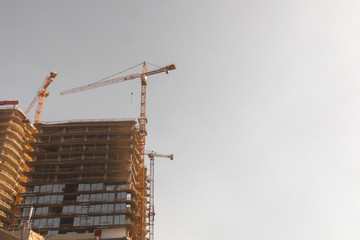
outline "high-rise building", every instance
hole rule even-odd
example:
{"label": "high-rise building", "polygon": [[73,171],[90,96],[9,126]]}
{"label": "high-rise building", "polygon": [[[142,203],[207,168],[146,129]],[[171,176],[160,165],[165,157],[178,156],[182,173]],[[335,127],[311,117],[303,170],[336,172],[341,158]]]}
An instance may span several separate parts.
{"label": "high-rise building", "polygon": [[34,134],[36,141],[32,146],[35,150],[32,154],[33,161],[29,162],[30,170],[27,174],[26,191],[21,196],[24,200],[18,205],[21,212],[14,218],[18,226],[26,226],[30,213],[33,212],[30,223],[32,229],[43,235],[74,233],[91,233],[97,230],[110,231],[117,238],[137,239],[136,223],[140,221],[138,211],[138,196],[136,188],[139,178],[140,158],[137,122],[133,120],[104,120],[102,121],[90,121],[62,122],[45,124],[41,123],[36,125],[38,132]]}
{"label": "high-rise building", "polygon": [[27,152],[32,151],[30,143],[35,141],[32,135],[35,129],[26,119],[24,112],[15,106],[8,106],[3,106],[0,110],[0,228],[9,228],[10,220],[15,213],[14,210],[14,205],[19,201],[18,194],[24,191],[23,185],[26,180],[24,172],[28,171],[27,162],[31,161],[31,159]]}

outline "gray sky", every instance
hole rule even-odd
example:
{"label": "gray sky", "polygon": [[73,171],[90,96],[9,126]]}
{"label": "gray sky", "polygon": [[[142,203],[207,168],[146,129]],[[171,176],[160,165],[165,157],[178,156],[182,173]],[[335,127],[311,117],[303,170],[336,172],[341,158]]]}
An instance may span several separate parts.
{"label": "gray sky", "polygon": [[149,77],[147,114],[149,122],[148,127],[147,148],[163,153],[175,153],[175,160],[156,159],[156,211],[155,236],[157,240],[207,239],[286,240],[359,239],[360,235],[360,150],[359,77],[360,3],[356,1],[313,0],[189,1],[84,1],[21,1],[1,0],[0,5],[0,26],[1,32],[0,59],[1,99],[19,99],[21,108],[26,109],[46,76],[54,69],[59,75],[49,88],[50,96],[46,99],[42,121],[97,118],[137,118],[139,114],[140,82],[135,80],[67,96],[58,95],[62,90],[90,83],[145,61],[160,65],[175,63],[178,68],[169,75],[163,74]]}

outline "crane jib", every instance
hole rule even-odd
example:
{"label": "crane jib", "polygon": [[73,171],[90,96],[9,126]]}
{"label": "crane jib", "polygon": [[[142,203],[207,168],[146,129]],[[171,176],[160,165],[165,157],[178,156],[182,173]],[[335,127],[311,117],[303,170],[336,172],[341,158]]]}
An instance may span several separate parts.
{"label": "crane jib", "polygon": [[139,73],[113,79],[111,79],[94,83],[66,90],[60,93],[60,95],[64,95],[82,91],[86,90],[100,87],[125,81],[134,79],[139,78],[144,75],[148,76],[164,72],[168,72],[177,68],[174,64],[172,64],[165,67],[152,71],[147,72],[142,74]]}

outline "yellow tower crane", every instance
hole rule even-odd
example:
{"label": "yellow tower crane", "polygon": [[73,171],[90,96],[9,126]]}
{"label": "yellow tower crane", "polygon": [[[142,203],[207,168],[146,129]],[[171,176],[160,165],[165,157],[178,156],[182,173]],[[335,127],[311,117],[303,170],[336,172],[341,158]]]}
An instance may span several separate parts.
{"label": "yellow tower crane", "polygon": [[145,148],[145,138],[147,134],[146,129],[146,125],[147,121],[146,116],[146,96],[147,76],[149,76],[164,72],[167,74],[172,70],[176,69],[176,66],[173,64],[151,71],[147,72],[147,66],[146,62],[143,62],[143,69],[142,73],[139,73],[117,78],[106,80],[99,81],[94,83],[66,90],[59,94],[64,95],[87,90],[104,86],[117,83],[140,78],[141,80],[141,100],[140,107],[139,130],[140,160],[140,165],[139,178],[137,189],[140,195],[137,202],[138,206],[138,220],[136,228],[137,236],[137,240],[145,240],[147,234],[146,231],[146,209],[147,201],[145,183],[146,179],[146,169],[144,164]]}
{"label": "yellow tower crane", "polygon": [[36,102],[38,100],[39,100],[37,109],[36,111],[34,123],[39,123],[41,118],[45,98],[50,94],[47,91],[47,89],[51,82],[53,82],[53,81],[57,75],[58,74],[54,71],[53,70],[50,74],[50,76],[46,77],[45,81],[44,82],[37,93],[35,97],[25,112],[26,116],[32,108]]}
{"label": "yellow tower crane", "polygon": [[145,153],[147,154],[150,160],[150,194],[149,211],[148,215],[149,223],[149,240],[154,240],[154,218],[155,214],[154,205],[154,159],[156,157],[168,158],[171,160],[173,160],[174,156],[173,154],[167,155],[157,153],[153,151],[148,151]]}

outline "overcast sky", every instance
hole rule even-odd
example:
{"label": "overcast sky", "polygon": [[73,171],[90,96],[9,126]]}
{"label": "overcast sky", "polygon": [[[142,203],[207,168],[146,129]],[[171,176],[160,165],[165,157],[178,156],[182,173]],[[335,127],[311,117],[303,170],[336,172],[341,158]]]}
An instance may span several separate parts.
{"label": "overcast sky", "polygon": [[[207,239],[280,240],[359,239],[360,235],[360,93],[359,51],[360,35],[360,2],[353,0],[291,0],[157,1],[93,1],[89,0],[35,1],[0,0],[0,75],[2,100],[19,100],[21,109],[26,109],[47,75],[54,70],[59,74],[49,88],[50,96],[46,99],[42,121],[103,118],[135,118],[139,117],[140,81],[134,80],[70,95],[60,96],[62,90],[91,83],[145,61],[162,66],[175,63],[178,68],[169,75],[159,74],[148,78],[147,101],[148,133],[146,149],[176,155],[174,160],[156,159],[155,240]],[[33,120],[36,105],[30,115]],[[142,70],[138,68],[124,75]]]}

